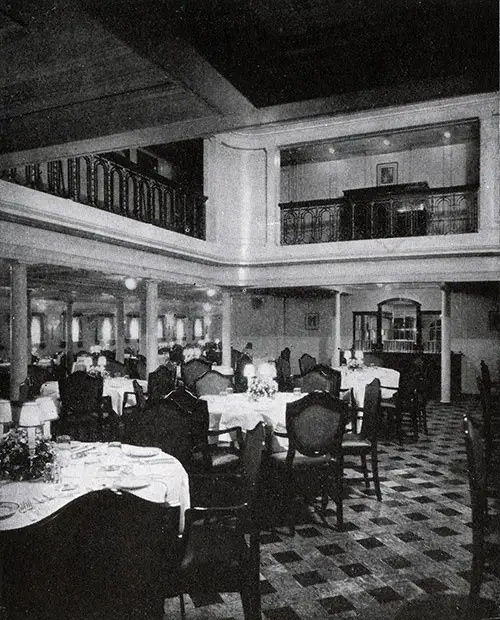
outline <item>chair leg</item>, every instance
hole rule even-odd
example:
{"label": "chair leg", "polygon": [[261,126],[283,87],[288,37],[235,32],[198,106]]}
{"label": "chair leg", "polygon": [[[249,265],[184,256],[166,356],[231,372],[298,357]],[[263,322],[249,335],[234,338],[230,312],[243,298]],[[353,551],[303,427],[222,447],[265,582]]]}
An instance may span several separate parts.
{"label": "chair leg", "polygon": [[369,488],[369,477],[367,465],[366,454],[361,454],[363,455],[360,455],[361,460],[361,464],[366,488]]}
{"label": "chair leg", "polygon": [[185,620],[185,610],[184,595],[180,593],[179,598],[180,605],[181,619],[184,620]]}
{"label": "chair leg", "polygon": [[374,486],[376,493],[377,500],[381,502],[382,496],[380,486],[378,467],[378,453],[376,449],[371,452],[371,460],[372,474]]}
{"label": "chair leg", "polygon": [[343,529],[343,461],[342,457],[339,457],[339,461],[334,465],[336,470],[335,473],[336,490],[335,495],[335,499],[337,518],[337,526],[339,529]]}

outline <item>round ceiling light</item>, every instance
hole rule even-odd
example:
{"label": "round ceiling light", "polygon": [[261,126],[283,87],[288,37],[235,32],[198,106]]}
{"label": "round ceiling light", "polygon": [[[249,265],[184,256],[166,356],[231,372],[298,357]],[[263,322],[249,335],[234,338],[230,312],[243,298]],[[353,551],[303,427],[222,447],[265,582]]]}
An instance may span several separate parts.
{"label": "round ceiling light", "polygon": [[215,289],[211,288],[208,289],[207,289],[206,293],[208,297],[214,297],[217,293],[217,292]]}
{"label": "round ceiling light", "polygon": [[124,283],[125,283],[126,288],[131,291],[136,289],[138,284],[137,280],[131,277],[127,277],[129,278],[126,278]]}

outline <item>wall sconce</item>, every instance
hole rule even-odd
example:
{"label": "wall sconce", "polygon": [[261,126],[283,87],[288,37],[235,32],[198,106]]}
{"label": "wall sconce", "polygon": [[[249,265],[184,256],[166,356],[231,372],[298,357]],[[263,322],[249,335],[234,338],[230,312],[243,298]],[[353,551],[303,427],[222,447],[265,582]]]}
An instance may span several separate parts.
{"label": "wall sconce", "polygon": [[137,280],[131,277],[127,277],[124,282],[125,286],[127,289],[132,291],[136,289],[138,285],[138,284]]}

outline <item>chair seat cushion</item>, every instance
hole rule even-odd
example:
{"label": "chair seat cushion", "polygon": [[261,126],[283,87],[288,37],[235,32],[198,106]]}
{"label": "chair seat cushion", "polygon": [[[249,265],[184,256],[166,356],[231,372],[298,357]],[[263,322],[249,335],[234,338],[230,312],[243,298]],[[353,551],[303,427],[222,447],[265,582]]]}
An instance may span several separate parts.
{"label": "chair seat cushion", "polygon": [[365,439],[358,434],[346,434],[343,439],[342,443],[342,447],[344,450],[353,449],[363,449],[371,447],[371,442]]}
{"label": "chair seat cushion", "polygon": [[[327,464],[331,459],[330,455],[326,455],[319,457],[308,457],[297,452],[296,453],[293,462],[293,467],[312,467]],[[278,453],[272,453],[269,457],[270,464],[279,467],[286,467],[286,460],[287,452],[280,452]]]}
{"label": "chair seat cushion", "polygon": [[233,470],[237,468],[240,462],[240,459],[238,455],[228,450],[226,451],[223,449],[216,449],[212,452],[211,450],[211,460],[212,462],[211,469],[217,471],[222,471]]}

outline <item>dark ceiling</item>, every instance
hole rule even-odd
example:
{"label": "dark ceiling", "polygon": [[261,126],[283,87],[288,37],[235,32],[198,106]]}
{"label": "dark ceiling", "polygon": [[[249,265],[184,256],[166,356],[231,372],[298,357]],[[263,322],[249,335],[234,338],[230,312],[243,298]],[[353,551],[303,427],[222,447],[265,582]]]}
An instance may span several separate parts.
{"label": "dark ceiling", "polygon": [[44,161],[48,150],[54,159],[76,153],[117,150],[135,146],[159,145],[199,138],[239,128],[443,98],[498,90],[498,0],[0,0],[0,169],[28,161]]}
{"label": "dark ceiling", "polygon": [[459,78],[473,79],[478,90],[495,89],[498,82],[498,1],[489,0],[170,0],[164,4],[172,18],[174,30],[190,41],[199,53],[203,56],[257,107],[268,106],[373,89],[381,89],[403,83],[431,79]]}

